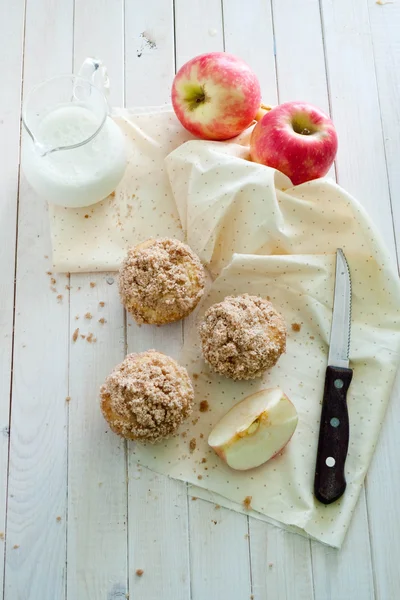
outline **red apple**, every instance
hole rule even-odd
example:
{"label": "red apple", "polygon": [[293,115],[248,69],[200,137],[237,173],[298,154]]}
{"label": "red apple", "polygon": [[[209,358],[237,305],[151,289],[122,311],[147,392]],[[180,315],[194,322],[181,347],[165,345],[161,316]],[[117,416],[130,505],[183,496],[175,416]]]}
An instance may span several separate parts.
{"label": "red apple", "polygon": [[248,65],[241,59],[229,54],[221,52],[213,52],[195,57],[182,66],[174,78],[172,89],[172,103],[176,114],[182,125],[195,136],[205,139],[222,140],[231,138],[239,134],[251,124],[255,117],[260,106],[261,97],[260,86],[257,78]]}
{"label": "red apple", "polygon": [[255,127],[252,133],[250,145],[251,151],[251,157],[253,161],[275,168],[288,176],[295,185],[324,176],[328,171],[332,164],[336,155],[338,142],[335,128],[330,118],[319,109],[304,102],[287,102],[276,107],[267,112]]}

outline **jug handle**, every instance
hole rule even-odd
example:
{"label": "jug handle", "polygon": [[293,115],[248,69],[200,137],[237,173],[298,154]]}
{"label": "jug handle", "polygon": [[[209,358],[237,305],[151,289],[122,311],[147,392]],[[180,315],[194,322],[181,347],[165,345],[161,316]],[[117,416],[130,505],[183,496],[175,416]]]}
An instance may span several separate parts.
{"label": "jug handle", "polygon": [[107,69],[101,60],[91,57],[87,57],[84,61],[78,73],[78,77],[82,77],[88,80],[102,91],[107,96],[109,92],[110,83],[108,74]]}

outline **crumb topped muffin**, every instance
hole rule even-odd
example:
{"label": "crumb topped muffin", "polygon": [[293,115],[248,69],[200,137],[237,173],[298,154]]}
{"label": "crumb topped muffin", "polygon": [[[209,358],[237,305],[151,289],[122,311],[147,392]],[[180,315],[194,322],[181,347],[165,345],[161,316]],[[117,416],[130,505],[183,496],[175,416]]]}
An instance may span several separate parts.
{"label": "crumb topped muffin", "polygon": [[130,249],[124,261],[120,271],[119,288],[122,301],[128,311],[138,323],[157,324],[164,324],[177,321],[189,315],[195,308],[204,292],[205,279],[203,267],[199,259],[189,246],[175,239],[162,238],[148,240]]}
{"label": "crumb topped muffin", "polygon": [[157,442],[174,434],[180,425],[192,413],[194,394],[192,385],[186,369],[178,364],[175,360],[154,350],[150,350],[142,353],[127,355],[124,361],[113,370],[101,388],[101,408],[105,418],[114,432],[126,438],[140,441]]}
{"label": "crumb topped muffin", "polygon": [[199,329],[204,359],[216,372],[236,380],[249,379],[261,376],[268,369],[274,366],[286,348],[286,341],[287,329],[283,318],[275,309],[272,303],[260,297],[245,294],[235,297],[227,297],[221,302],[210,307],[205,314]]}

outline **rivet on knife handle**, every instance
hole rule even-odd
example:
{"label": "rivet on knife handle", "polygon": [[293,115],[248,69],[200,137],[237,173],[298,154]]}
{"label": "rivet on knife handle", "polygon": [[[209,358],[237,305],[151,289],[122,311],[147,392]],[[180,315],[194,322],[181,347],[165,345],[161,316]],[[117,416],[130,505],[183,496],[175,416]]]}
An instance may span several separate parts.
{"label": "rivet on knife handle", "polygon": [[314,488],[314,492],[317,499],[324,504],[330,504],[342,496],[346,487],[346,483],[344,470],[349,441],[349,422],[346,397],[352,379],[353,371],[347,368],[328,366],[326,372],[325,385],[322,408],[316,466]]}

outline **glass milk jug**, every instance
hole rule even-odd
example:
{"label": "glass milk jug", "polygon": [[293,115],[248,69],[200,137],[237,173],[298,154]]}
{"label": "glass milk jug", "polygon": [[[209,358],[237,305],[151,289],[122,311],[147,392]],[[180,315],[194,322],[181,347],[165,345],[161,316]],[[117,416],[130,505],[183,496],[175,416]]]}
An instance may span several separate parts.
{"label": "glass milk jug", "polygon": [[24,135],[22,150],[22,165],[26,178],[37,193],[51,203],[69,207],[85,207],[100,201],[113,192],[123,176],[126,165],[126,150],[125,137],[116,123],[110,118],[108,103],[104,92],[108,89],[108,78],[106,70],[100,61],[93,59],[86,59],[78,75],[57,76],[38,85],[29,93],[24,104],[22,116]]}

